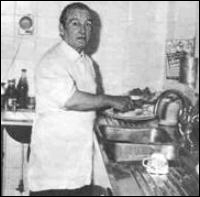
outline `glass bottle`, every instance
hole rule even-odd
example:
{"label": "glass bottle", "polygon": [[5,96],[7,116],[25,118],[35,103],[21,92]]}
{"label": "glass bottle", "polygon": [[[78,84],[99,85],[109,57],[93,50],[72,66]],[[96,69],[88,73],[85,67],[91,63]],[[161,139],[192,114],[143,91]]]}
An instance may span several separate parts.
{"label": "glass bottle", "polygon": [[1,84],[1,110],[4,110],[5,106],[5,95],[6,89],[5,84],[3,81]]}
{"label": "glass bottle", "polygon": [[18,98],[18,104],[20,109],[25,109],[27,108],[28,92],[29,87],[28,86],[27,74],[27,70],[26,69],[22,69],[21,73],[21,77],[20,78],[17,86]]}
{"label": "glass bottle", "polygon": [[13,111],[17,110],[16,109],[17,95],[15,80],[15,79],[11,80],[8,80],[8,86],[5,93],[6,103],[6,110]]}

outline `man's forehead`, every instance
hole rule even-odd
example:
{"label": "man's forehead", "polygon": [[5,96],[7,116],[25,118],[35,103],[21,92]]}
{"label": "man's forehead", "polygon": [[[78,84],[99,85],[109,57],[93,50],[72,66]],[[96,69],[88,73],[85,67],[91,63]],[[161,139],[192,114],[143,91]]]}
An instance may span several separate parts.
{"label": "man's forehead", "polygon": [[79,19],[92,20],[92,19],[91,15],[89,11],[85,9],[81,9],[77,8],[75,9],[71,9],[67,14],[67,20],[70,20],[74,18],[77,19]]}

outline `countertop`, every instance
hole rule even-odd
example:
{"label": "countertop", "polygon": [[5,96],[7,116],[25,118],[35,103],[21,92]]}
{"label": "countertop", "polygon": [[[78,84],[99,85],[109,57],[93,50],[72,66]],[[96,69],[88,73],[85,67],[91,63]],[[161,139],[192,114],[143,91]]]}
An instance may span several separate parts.
{"label": "countertop", "polygon": [[2,127],[9,126],[32,126],[33,124],[35,112],[34,111],[26,110],[21,110],[19,111],[14,112],[10,111],[1,111],[1,127],[4,126]]}

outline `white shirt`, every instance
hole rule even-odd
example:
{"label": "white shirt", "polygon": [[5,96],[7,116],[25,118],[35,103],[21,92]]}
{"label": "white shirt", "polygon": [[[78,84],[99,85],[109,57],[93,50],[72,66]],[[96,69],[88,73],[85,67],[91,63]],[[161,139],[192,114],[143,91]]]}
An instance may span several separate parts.
{"label": "white shirt", "polygon": [[95,73],[91,59],[87,56],[83,54],[81,55],[63,41],[55,46],[45,54],[38,66],[36,72],[36,100],[37,102],[36,117],[32,135],[31,151],[30,164],[28,176],[30,191],[37,191],[53,189],[76,189],[90,184],[92,175],[93,137],[93,129],[95,117],[95,112],[89,112],[67,111],[64,109],[64,105],[77,89],[91,93],[96,93]]}

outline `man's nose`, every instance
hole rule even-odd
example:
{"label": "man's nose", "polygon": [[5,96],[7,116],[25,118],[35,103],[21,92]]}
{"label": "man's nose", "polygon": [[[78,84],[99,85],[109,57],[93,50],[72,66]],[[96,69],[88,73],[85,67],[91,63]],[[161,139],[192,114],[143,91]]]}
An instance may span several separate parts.
{"label": "man's nose", "polygon": [[86,33],[86,29],[85,25],[81,25],[80,28],[80,32],[81,34],[85,34]]}

